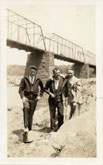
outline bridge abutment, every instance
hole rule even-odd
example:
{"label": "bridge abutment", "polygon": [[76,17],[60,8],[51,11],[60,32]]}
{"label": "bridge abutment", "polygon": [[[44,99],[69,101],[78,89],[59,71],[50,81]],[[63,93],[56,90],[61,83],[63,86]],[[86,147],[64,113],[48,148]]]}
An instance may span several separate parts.
{"label": "bridge abutment", "polygon": [[79,78],[89,78],[90,74],[89,64],[74,64],[73,68],[75,73],[75,77],[76,76]]}
{"label": "bridge abutment", "polygon": [[45,83],[48,78],[52,75],[52,71],[54,67],[54,55],[52,53],[48,52],[42,52],[36,51],[34,52],[29,54],[27,60],[25,71],[25,76],[28,75],[30,65],[31,66],[36,66],[38,70],[37,73],[37,77],[41,78],[41,80]]}

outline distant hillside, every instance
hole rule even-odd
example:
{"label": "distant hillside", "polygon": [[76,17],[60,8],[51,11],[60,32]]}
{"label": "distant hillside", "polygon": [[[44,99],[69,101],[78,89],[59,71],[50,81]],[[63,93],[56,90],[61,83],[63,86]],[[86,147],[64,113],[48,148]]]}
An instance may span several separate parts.
{"label": "distant hillside", "polygon": [[[25,70],[25,66],[19,65],[8,65],[7,68],[7,75],[10,76],[23,76]],[[60,66],[56,66],[54,67],[58,67],[62,73],[66,73],[68,66],[62,65]]]}
{"label": "distant hillside", "polygon": [[7,68],[7,75],[10,76],[22,76],[24,74],[25,66],[19,65],[8,65]]}

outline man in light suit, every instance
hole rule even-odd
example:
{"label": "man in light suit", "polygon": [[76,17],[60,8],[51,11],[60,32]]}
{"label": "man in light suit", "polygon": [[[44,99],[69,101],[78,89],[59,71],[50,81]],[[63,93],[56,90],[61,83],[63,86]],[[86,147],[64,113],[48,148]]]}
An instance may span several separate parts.
{"label": "man in light suit", "polygon": [[[82,91],[81,80],[77,78],[74,76],[74,72],[73,69],[68,69],[68,72],[66,77],[65,78],[63,85],[64,90],[64,94],[66,98],[67,102],[67,110],[68,110],[67,114],[68,112],[67,117],[68,115],[67,119],[71,119],[75,112],[77,107],[80,107],[83,102],[82,96],[81,93]],[[70,112],[69,110],[70,108]]]}

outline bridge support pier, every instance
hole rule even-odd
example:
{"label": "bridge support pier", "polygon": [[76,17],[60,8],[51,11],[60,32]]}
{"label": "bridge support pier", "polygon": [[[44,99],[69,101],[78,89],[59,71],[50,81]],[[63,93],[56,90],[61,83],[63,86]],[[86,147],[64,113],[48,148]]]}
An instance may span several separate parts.
{"label": "bridge support pier", "polygon": [[89,78],[90,75],[89,64],[74,64],[73,69],[74,67],[75,76],[77,76],[79,78]]}
{"label": "bridge support pier", "polygon": [[52,70],[54,67],[54,55],[52,53],[46,52],[45,52],[36,51],[28,55],[26,66],[25,71],[25,76],[29,75],[28,74],[29,68],[31,66],[36,66],[38,70],[37,73],[37,77],[41,78],[41,80],[45,83],[47,79],[51,76],[52,72]]}

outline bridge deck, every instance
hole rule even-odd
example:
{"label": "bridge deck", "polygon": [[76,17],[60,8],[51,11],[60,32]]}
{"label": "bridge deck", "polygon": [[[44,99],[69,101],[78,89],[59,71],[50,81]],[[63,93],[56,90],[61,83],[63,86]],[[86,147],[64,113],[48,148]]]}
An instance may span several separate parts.
{"label": "bridge deck", "polygon": [[[14,41],[10,40],[7,39],[7,46],[8,46],[12,48],[16,48],[20,50],[25,50],[27,52],[35,52],[36,51],[41,53],[42,52],[43,53],[47,51],[45,51],[41,49],[40,49],[27,45]],[[54,54],[54,56],[57,60],[58,59],[65,61],[75,63],[82,64],[85,63],[71,58],[66,57],[60,54],[58,55],[59,54]],[[95,65],[90,64],[91,67],[95,67]]]}

